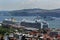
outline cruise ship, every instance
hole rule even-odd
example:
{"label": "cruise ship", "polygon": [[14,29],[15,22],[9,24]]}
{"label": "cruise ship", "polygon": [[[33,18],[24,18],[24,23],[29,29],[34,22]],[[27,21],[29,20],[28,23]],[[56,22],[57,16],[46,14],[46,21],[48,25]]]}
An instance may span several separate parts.
{"label": "cruise ship", "polygon": [[23,21],[19,24],[22,26],[29,27],[33,28],[42,29],[48,28],[49,24],[45,21],[40,20],[32,21],[24,20],[26,21]]}
{"label": "cruise ship", "polygon": [[20,21],[19,23],[16,19],[12,18],[9,18],[2,21],[2,26],[5,27],[10,28],[8,27],[19,28],[22,27],[20,25]]}

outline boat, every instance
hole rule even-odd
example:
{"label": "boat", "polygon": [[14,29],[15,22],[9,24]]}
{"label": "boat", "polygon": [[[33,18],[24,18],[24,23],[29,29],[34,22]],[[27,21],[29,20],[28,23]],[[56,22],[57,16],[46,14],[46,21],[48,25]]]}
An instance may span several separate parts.
{"label": "boat", "polygon": [[5,27],[10,28],[8,27],[19,28],[21,27],[19,22],[13,18],[9,18],[2,21],[2,26]]}
{"label": "boat", "polygon": [[46,16],[42,18],[47,21],[51,21],[56,19],[56,17]]}
{"label": "boat", "polygon": [[25,20],[21,22],[20,25],[23,26],[28,27],[41,29],[46,28],[48,28],[49,24],[45,21],[39,20],[31,21]]}

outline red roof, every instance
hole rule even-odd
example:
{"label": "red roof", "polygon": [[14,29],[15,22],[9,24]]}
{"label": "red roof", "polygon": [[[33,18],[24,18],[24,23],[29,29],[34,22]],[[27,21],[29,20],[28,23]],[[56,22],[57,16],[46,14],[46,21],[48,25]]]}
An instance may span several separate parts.
{"label": "red roof", "polygon": [[60,37],[60,33],[59,35],[56,37]]}

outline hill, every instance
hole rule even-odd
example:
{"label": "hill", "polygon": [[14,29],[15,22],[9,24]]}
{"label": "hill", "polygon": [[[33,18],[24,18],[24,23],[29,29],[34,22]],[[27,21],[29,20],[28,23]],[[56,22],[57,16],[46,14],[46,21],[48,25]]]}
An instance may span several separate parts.
{"label": "hill", "polygon": [[6,16],[51,16],[56,17],[60,17],[60,9],[49,10],[41,9],[22,9],[24,10],[20,10],[8,11],[0,11],[0,17],[1,15]]}

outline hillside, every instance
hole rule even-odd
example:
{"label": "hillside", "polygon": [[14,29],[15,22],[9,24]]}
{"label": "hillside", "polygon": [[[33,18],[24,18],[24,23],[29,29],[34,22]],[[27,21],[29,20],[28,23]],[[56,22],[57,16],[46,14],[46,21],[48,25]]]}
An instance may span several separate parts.
{"label": "hillside", "polygon": [[20,10],[8,11],[0,11],[0,16],[49,16],[60,17],[60,9],[49,10],[41,9],[22,9],[24,10]]}

